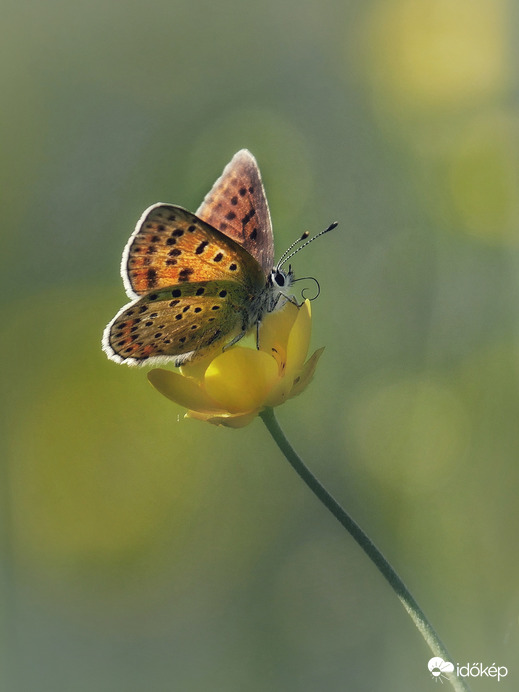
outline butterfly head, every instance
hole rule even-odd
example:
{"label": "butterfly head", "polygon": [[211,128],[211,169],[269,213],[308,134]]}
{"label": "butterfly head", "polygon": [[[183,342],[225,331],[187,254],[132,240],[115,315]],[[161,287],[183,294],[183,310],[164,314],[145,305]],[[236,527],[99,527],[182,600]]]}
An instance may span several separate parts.
{"label": "butterfly head", "polygon": [[[289,290],[295,282],[294,273],[289,263],[287,272],[282,268],[290,258],[317,238],[332,230],[337,226],[336,221],[328,226],[325,230],[309,238],[309,232],[305,231],[299,238],[290,245],[280,258],[276,266],[270,271],[267,281],[267,286],[269,290],[270,296],[268,311],[272,311],[281,307],[288,301],[295,302]],[[305,277],[314,280],[318,288],[316,298],[319,293],[319,285],[316,279],[312,277]]]}
{"label": "butterfly head", "polygon": [[294,273],[290,264],[287,272],[281,269],[278,265],[272,269],[267,279],[267,287],[269,290],[270,298],[268,310],[270,312],[283,306],[287,300],[292,300],[290,292],[290,288],[294,281]]}

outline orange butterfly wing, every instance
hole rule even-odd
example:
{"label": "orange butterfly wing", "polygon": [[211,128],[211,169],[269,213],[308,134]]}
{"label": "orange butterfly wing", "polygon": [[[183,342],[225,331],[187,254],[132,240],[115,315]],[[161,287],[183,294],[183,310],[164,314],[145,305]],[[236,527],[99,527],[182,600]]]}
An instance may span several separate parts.
{"label": "orange butterfly wing", "polygon": [[215,280],[232,280],[262,286],[265,280],[261,267],[239,244],[182,207],[158,203],[144,212],[123,253],[121,272],[127,293],[132,298],[139,297],[152,291],[182,283]]}
{"label": "orange butterfly wing", "polygon": [[196,215],[226,235],[232,238],[245,248],[260,263],[266,276],[274,266],[274,249],[273,234],[269,209],[259,169],[255,158],[249,151],[244,149],[235,154],[198,209]]}

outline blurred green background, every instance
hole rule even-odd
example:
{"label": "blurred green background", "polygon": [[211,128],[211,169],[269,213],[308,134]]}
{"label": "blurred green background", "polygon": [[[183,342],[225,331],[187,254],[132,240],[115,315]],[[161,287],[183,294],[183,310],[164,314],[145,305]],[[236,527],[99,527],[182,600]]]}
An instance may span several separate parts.
{"label": "blurred green background", "polygon": [[[100,349],[101,330],[126,300],[119,274],[120,253],[142,210],[158,201],[177,203],[194,211],[234,152],[245,146],[257,156],[267,190],[279,253],[305,229],[315,232],[337,219],[341,227],[295,258],[296,273],[318,277],[323,292],[313,306],[313,346],[327,346],[311,388],[277,411],[281,424],[305,460],[392,560],[450,649],[455,662],[508,666],[500,691],[518,690],[519,598],[518,566],[519,410],[519,205],[518,8],[511,0],[236,1],[180,0],[8,3],[2,14],[2,323],[1,615],[1,692],[278,691],[426,691],[434,687],[426,666],[430,654],[396,598],[361,552],[295,476],[258,420],[237,432],[183,419],[183,411],[151,389],[144,372],[110,363]],[[496,680],[474,680],[473,690],[495,689]]]}

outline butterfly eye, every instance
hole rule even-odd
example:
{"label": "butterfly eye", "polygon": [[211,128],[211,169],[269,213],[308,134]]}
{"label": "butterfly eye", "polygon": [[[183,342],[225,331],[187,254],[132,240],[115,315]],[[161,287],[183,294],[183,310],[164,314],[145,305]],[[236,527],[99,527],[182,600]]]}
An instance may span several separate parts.
{"label": "butterfly eye", "polygon": [[278,270],[273,270],[272,273],[272,282],[279,287],[284,287],[286,282],[286,277],[284,273]]}

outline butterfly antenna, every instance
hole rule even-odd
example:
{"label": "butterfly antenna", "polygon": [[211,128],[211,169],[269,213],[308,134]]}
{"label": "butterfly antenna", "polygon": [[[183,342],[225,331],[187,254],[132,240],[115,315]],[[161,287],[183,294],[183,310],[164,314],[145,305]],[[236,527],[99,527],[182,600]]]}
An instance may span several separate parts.
{"label": "butterfly antenna", "polygon": [[294,247],[299,243],[307,239],[309,235],[309,231],[306,231],[287,248],[279,259],[277,267],[279,268],[284,263],[286,258]]}
{"label": "butterfly antenna", "polygon": [[[333,222],[324,230],[318,233],[312,237],[307,240],[309,234],[307,231],[284,252],[279,261],[277,265],[278,270],[292,257],[298,252],[315,240],[321,236],[336,228],[339,222]],[[306,241],[296,249],[291,252],[292,248],[299,243],[306,240]]]}

